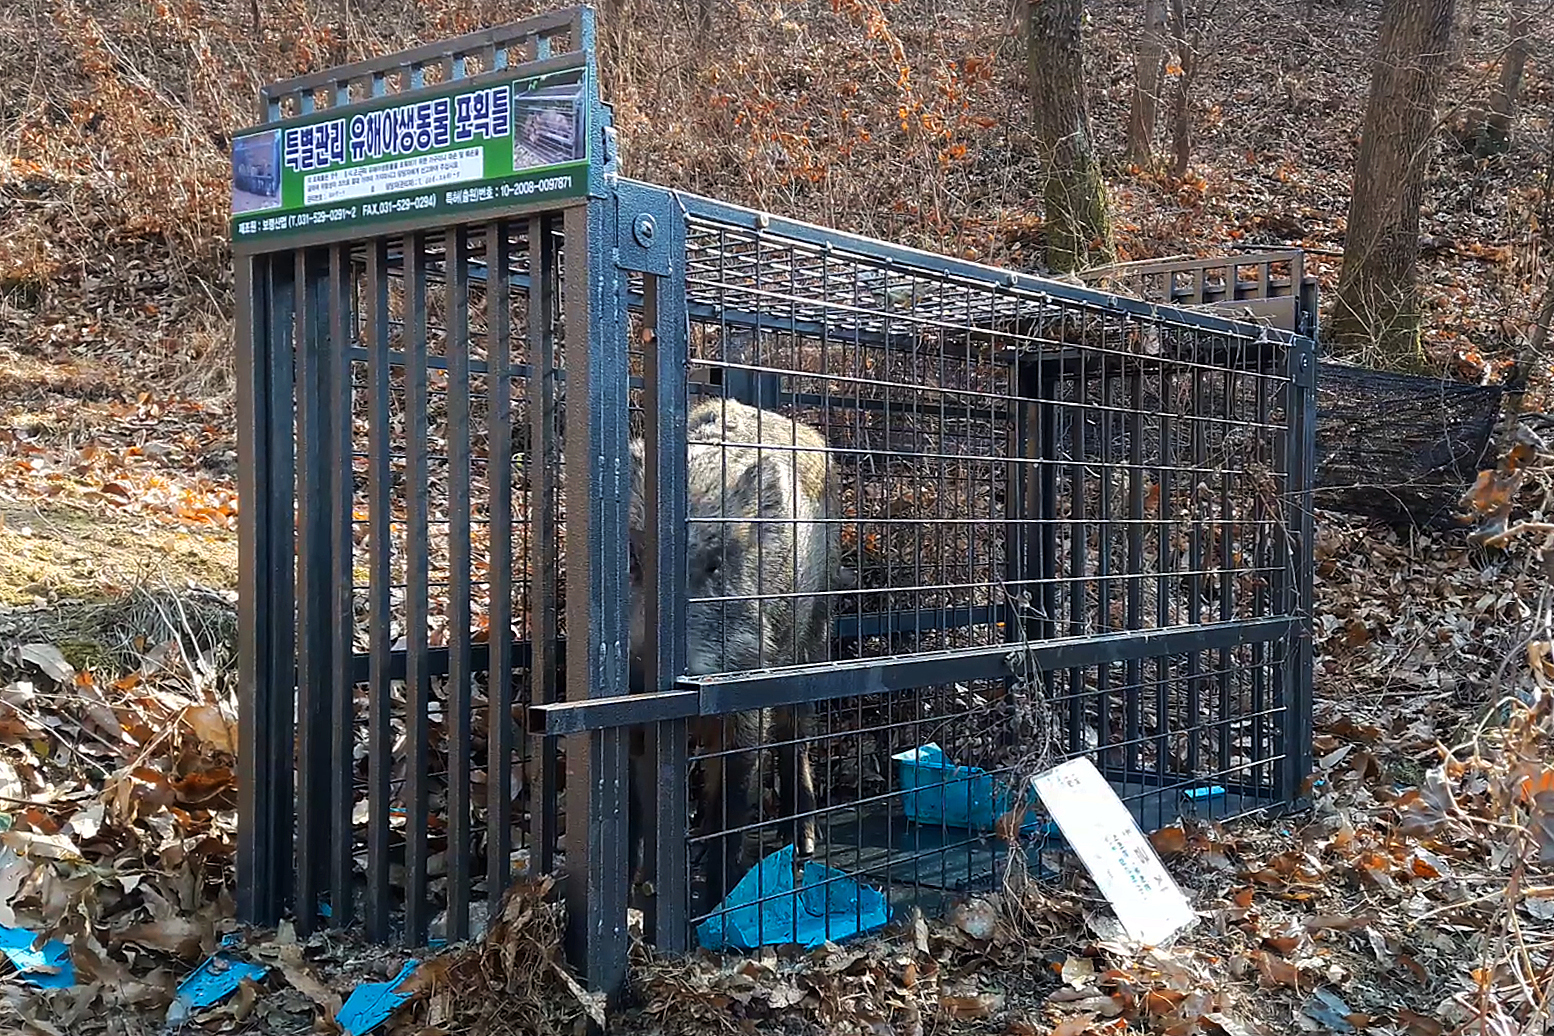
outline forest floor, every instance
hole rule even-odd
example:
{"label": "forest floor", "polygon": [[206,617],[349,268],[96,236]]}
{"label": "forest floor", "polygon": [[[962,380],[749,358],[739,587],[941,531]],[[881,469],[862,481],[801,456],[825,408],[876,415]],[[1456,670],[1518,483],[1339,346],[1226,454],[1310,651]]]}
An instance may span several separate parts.
{"label": "forest floor", "polygon": [[[0,921],[68,941],[76,981],[60,991],[0,977],[0,1027],[85,1035],[161,1031],[176,984],[211,953],[232,923],[234,824],[232,653],[237,511],[226,146],[264,81],[522,16],[537,4],[411,0],[325,4],[307,0],[23,0],[0,16],[0,448]],[[636,963],[633,1030],[751,1032],[756,1021],[791,1032],[1242,1033],[1527,1031],[1548,1021],[1554,898],[1537,851],[1554,852],[1543,714],[1504,720],[1490,705],[1554,677],[1530,632],[1547,615],[1547,580],[1534,550],[1489,554],[1455,533],[1401,533],[1319,514],[1316,807],[1289,820],[1166,830],[1155,841],[1201,914],[1177,948],[1140,957],[1111,939],[1097,901],[1080,891],[1012,889],[992,904],[815,955]],[[966,0],[719,5],[715,38],[689,33],[682,7],[629,2],[605,33],[602,65],[629,173],[774,211],[979,260],[1037,269],[1043,232],[1018,27],[1005,2]],[[1378,10],[1367,0],[1297,6],[1200,0],[1203,69],[1188,98],[1194,154],[1184,177],[1106,159],[1122,259],[1221,252],[1240,245],[1301,245],[1331,297]],[[1422,223],[1427,354],[1443,378],[1496,380],[1525,337],[1551,259],[1541,231],[1554,215],[1554,31],[1542,21],[1510,152],[1481,159],[1460,145],[1505,47],[1507,0],[1483,0],[1462,10]],[[394,1021],[402,1032],[561,1032],[589,1010],[557,963],[551,901],[527,888],[489,945],[445,951],[417,976],[418,1000]],[[244,943],[271,974],[185,1026],[208,1032],[313,1032],[358,981],[392,976],[404,959],[332,935],[300,940],[287,927]],[[1091,110],[1102,155],[1119,157],[1131,88],[1137,5],[1101,0],[1087,30]],[[1475,744],[1443,765],[1442,747]]]}

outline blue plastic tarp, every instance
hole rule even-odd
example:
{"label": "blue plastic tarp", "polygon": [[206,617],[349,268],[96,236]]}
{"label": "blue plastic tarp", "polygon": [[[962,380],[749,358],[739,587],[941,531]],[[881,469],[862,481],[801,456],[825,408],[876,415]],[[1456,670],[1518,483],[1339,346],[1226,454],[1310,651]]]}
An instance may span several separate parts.
{"label": "blue plastic tarp", "polygon": [[810,861],[804,863],[802,888],[794,885],[794,851],[791,845],[769,855],[747,873],[697,932],[701,945],[710,950],[752,950],[760,946],[796,944],[810,948],[883,927],[890,918],[884,894],[862,884],[842,872]]}
{"label": "blue plastic tarp", "polygon": [[17,969],[19,978],[41,988],[52,989],[68,988],[74,984],[74,973],[67,946],[59,940],[50,940],[39,949],[32,948],[38,937],[36,932],[0,925],[0,949]]}
{"label": "blue plastic tarp", "polygon": [[336,1019],[348,1036],[362,1036],[389,1018],[393,1012],[414,994],[401,988],[419,964],[413,959],[406,963],[396,977],[386,982],[364,983],[356,987],[338,1013]]}
{"label": "blue plastic tarp", "polygon": [[[239,988],[245,978],[258,982],[267,974],[267,967],[246,961],[222,949],[213,954],[179,984],[176,997],[168,1012],[167,1021],[170,1026],[181,1024],[195,1011],[216,1005]],[[236,940],[229,937],[223,944],[235,944]]]}
{"label": "blue plastic tarp", "polygon": [[[999,817],[1011,810],[1009,790],[980,768],[954,765],[935,742],[891,756],[897,765],[898,783],[904,791],[903,804],[906,817],[915,823],[961,828],[979,832],[993,832]],[[1028,810],[1021,826],[1022,834],[1043,826],[1035,810]],[[1047,834],[1056,834],[1056,827],[1049,821],[1044,825]]]}

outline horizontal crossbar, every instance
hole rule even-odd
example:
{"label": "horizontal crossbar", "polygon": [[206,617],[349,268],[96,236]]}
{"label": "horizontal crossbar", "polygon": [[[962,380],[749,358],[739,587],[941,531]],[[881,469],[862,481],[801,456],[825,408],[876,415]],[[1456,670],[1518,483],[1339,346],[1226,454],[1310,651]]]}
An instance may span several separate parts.
{"label": "horizontal crossbar", "polygon": [[[860,638],[908,633],[919,634],[957,629],[1003,621],[1003,605],[908,611],[888,615],[872,614],[839,616],[833,623],[834,636],[841,642],[855,641]],[[429,677],[445,677],[449,671],[449,650],[446,646],[427,649],[425,671]],[[388,655],[387,679],[404,681],[407,671],[407,651],[398,648]],[[529,667],[532,655],[530,642],[524,639],[516,639],[511,642],[510,656],[514,670]],[[370,657],[363,652],[352,655],[351,678],[355,684],[366,684],[370,678]],[[489,668],[489,643],[476,643],[471,646],[471,667],[474,672],[483,672]],[[556,640],[556,665],[562,665],[565,659],[566,639]]]}
{"label": "horizontal crossbar", "polygon": [[1285,640],[1293,636],[1297,619],[1281,616],[1248,621],[1137,631],[1026,644],[1001,645],[887,659],[860,659],[780,670],[681,678],[676,690],[538,705],[528,709],[529,733],[550,736],[702,716],[718,716],[765,708],[908,690],[932,685],[1000,678],[1025,672],[1046,672]]}

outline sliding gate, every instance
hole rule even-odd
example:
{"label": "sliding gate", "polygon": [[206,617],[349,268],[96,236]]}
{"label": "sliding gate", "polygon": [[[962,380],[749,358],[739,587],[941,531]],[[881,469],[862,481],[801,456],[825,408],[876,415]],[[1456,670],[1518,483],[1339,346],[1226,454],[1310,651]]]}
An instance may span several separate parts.
{"label": "sliding gate", "polygon": [[[816,855],[805,879],[882,918],[993,887],[1014,854],[1035,873],[1052,866],[1062,838],[1022,796],[1032,773],[1076,754],[1091,757],[1148,830],[1187,812],[1222,818],[1295,804],[1310,768],[1312,353],[1309,339],[1216,315],[1105,294],[819,228],[618,177],[608,109],[597,101],[592,12],[583,8],[280,84],[265,91],[263,123],[234,144],[242,499],[240,912],[252,922],[364,927],[370,938],[419,945],[476,936],[504,889],[525,874],[564,874],[571,954],[598,988],[622,988],[630,904],[644,909],[646,935],[667,951],[711,944],[738,872],[708,882],[717,845],[752,863],[794,842],[775,773],[807,758]],[[827,480],[833,493],[802,536],[792,511],[741,511],[740,499],[800,499]],[[651,880],[632,886],[627,842],[641,833]],[[706,403],[757,422],[716,434]],[[823,583],[791,576],[800,541],[826,554],[797,559]]]}

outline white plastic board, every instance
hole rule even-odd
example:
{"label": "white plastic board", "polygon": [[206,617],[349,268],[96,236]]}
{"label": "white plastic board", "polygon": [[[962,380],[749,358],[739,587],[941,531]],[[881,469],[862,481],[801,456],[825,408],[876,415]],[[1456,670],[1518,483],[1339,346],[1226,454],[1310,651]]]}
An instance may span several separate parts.
{"label": "white plastic board", "polygon": [[1194,910],[1138,827],[1131,813],[1087,757],[1067,761],[1033,779],[1042,802],[1134,941],[1147,946],[1161,946],[1197,919]]}

